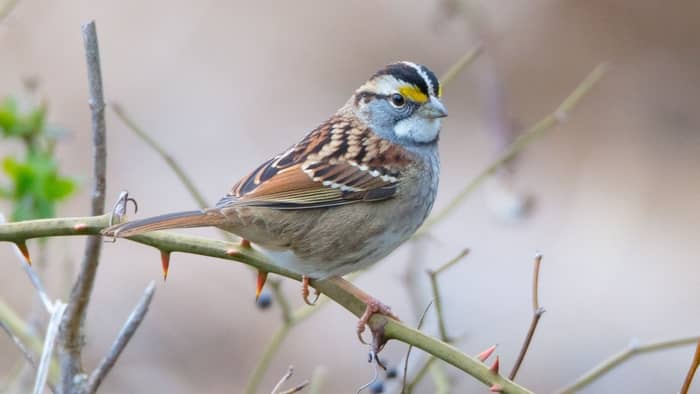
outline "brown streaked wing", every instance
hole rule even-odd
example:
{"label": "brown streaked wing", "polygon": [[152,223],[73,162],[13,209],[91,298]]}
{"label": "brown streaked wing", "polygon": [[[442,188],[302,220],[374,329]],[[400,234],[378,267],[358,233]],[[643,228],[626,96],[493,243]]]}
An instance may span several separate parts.
{"label": "brown streaked wing", "polygon": [[269,160],[235,185],[230,193],[219,201],[217,207],[238,205],[261,206],[279,209],[305,209],[341,205],[363,201],[376,201],[394,197],[400,178],[400,168],[409,161],[403,149],[393,146],[367,129],[360,128],[352,121],[336,117],[321,125],[288,151]]}

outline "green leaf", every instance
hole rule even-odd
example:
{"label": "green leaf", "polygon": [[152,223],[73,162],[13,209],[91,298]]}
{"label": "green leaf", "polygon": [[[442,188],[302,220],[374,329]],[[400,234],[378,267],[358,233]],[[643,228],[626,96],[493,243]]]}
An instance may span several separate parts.
{"label": "green leaf", "polygon": [[56,201],[64,199],[68,197],[73,194],[76,188],[76,182],[72,178],[56,176],[48,180],[45,186],[46,188],[46,197],[51,200]]}
{"label": "green leaf", "polygon": [[0,105],[0,132],[5,136],[9,135],[10,131],[14,129],[16,125],[18,116],[17,111],[17,104],[15,100],[10,97],[6,97]]}

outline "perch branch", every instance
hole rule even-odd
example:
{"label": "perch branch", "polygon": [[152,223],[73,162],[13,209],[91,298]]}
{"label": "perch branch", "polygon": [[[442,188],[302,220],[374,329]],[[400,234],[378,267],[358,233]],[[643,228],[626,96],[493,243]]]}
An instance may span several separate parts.
{"label": "perch branch", "polygon": [[532,126],[515,140],[498,159],[491,164],[467,185],[441,210],[430,217],[416,235],[425,233],[433,226],[446,218],[455,209],[460,205],[465,198],[469,195],[485,180],[503,165],[508,162],[531,143],[544,135],[549,130],[555,126],[563,123],[569,113],[573,110],[583,97],[587,95],[603,76],[606,70],[606,64],[601,64],[596,67],[554,111]]}
{"label": "perch branch", "polygon": [[564,394],[574,393],[579,391],[624,362],[633,356],[667,349],[675,347],[690,345],[700,340],[700,336],[689,337],[657,342],[653,342],[645,345],[631,344],[624,350],[616,354],[605,360],[564,388],[558,392]]}
{"label": "perch branch", "polygon": [[117,336],[110,350],[90,376],[86,388],[86,393],[95,393],[103,380],[110,371],[140,325],[147,313],[155,292],[155,285],[152,280],[145,290],[137,305],[135,307]]}
{"label": "perch branch", "polygon": [[[413,345],[469,374],[490,387],[495,384],[502,386],[505,393],[528,393],[528,390],[490,371],[487,366],[450,345],[381,315],[374,315],[370,320],[369,325],[376,329],[384,329],[385,337]],[[238,261],[263,270],[299,281],[301,276],[269,261],[265,256],[252,249],[240,248],[239,244],[223,241],[163,232],[137,235],[127,239],[165,251],[187,253]],[[92,217],[48,219],[11,223],[0,225],[0,241],[14,241],[40,237],[78,235],[97,235],[101,229],[108,225],[109,215]],[[354,314],[359,317],[364,313],[366,305],[352,293],[360,291],[343,279],[330,279],[323,281],[319,281],[314,284],[317,289]]]}
{"label": "perch branch", "polygon": [[700,340],[699,338],[696,348],[693,359],[690,366],[681,389],[680,394],[687,394],[696,372],[700,363]]}
{"label": "perch branch", "polygon": [[532,290],[533,314],[531,322],[525,339],[517,359],[513,367],[509,376],[509,380],[514,380],[527,352],[541,317],[545,311],[541,306],[540,308],[538,295],[540,264],[541,266],[542,255],[538,253],[535,257],[534,262],[534,268]]}
{"label": "perch branch", "polygon": [[[64,316],[60,326],[59,334],[60,350],[59,354],[62,375],[61,380],[62,392],[74,392],[77,383],[75,377],[82,372],[81,350],[84,345],[83,330],[83,325],[97,270],[102,241],[98,233],[87,238],[85,250],[80,269],[79,275],[72,289]],[[81,27],[86,55],[87,69],[89,88],[89,104],[92,116],[93,152],[93,187],[91,203],[91,215],[100,215],[104,212],[106,181],[106,129],[104,113],[105,108],[102,85],[99,50],[95,24],[92,20]]]}

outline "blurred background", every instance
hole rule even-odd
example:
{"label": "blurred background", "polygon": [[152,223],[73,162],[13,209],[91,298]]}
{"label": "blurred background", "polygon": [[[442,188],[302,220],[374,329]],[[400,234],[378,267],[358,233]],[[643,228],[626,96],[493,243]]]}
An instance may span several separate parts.
{"label": "blurred background", "polygon": [[[48,104],[48,122],[70,132],[59,138],[55,154],[62,173],[78,179],[78,193],[58,205],[57,216],[81,216],[89,212],[91,148],[86,72],[80,24],[92,18],[97,21],[106,99],[118,103],[183,166],[212,205],[255,165],[290,145],[336,110],[365,79],[385,63],[405,59],[425,64],[439,74],[480,42],[485,53],[444,89],[444,101],[450,112],[441,137],[442,177],[436,209],[442,208],[504,149],[519,132],[551,112],[599,62],[609,62],[608,75],[555,130],[526,149],[508,168],[489,180],[421,242],[408,244],[356,280],[359,286],[388,304],[411,325],[430,298],[424,269],[437,267],[468,246],[472,254],[440,278],[448,332],[458,338],[455,345],[472,355],[496,343],[503,371],[510,371],[530,321],[532,258],[537,250],[544,254],[540,283],[540,302],[546,310],[517,381],[536,392],[554,392],[633,341],[646,342],[700,334],[700,110],[699,2],[647,0],[423,1],[339,2],[144,1],[70,1],[13,0],[0,25],[0,97],[14,96],[25,105],[43,98]],[[247,266],[197,256],[173,255],[168,283],[161,280],[158,251],[123,241],[105,245],[87,321],[86,368],[93,368],[106,351],[148,282],[155,278],[158,287],[150,313],[101,389],[106,393],[241,393],[268,340],[281,324],[278,305],[262,310],[253,303],[255,282]],[[373,377],[364,348],[354,336],[355,317],[331,303],[292,331],[265,375],[259,392],[268,393],[290,364],[296,366],[292,383],[309,377],[320,366],[326,369],[322,393],[354,392]],[[139,217],[195,208],[196,204],[161,158],[142,142],[108,109],[108,205],[126,188],[139,201]],[[589,393],[678,392],[694,350],[689,346],[636,357],[586,388]],[[0,245],[0,299],[25,318],[46,318],[9,244]],[[50,239],[41,275],[53,297],[66,300],[85,240],[80,238]],[[4,334],[0,336],[0,388],[13,380],[24,360]],[[483,385],[447,366],[452,392],[485,392]],[[407,347],[392,341],[382,355],[389,365],[398,365]],[[0,139],[0,157],[23,155],[22,144]],[[297,282],[282,281],[293,305],[300,306]],[[428,376],[417,391],[431,394],[435,390]],[[35,94],[26,93],[27,78],[37,82]],[[14,206],[3,199],[0,210],[9,216]],[[412,270],[420,279],[407,286],[406,273]],[[425,330],[436,332],[432,310]],[[191,231],[219,238],[213,230]],[[10,182],[3,172],[0,185]],[[29,245],[35,255],[38,241]]]}

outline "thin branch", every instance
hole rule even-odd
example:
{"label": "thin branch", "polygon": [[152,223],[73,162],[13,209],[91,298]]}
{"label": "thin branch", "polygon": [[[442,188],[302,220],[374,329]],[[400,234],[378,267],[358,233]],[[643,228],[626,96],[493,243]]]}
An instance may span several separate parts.
{"label": "thin branch", "polygon": [[269,280],[268,283],[273,295],[274,299],[280,307],[282,315],[283,324],[292,324],[293,318],[292,311],[288,301],[282,292],[281,287],[281,282],[278,280]]}
{"label": "thin branch", "polygon": [[248,382],[244,391],[247,394],[256,394],[264,376],[267,371],[272,360],[291,328],[291,325],[287,323],[283,323],[280,327],[269,340],[260,360],[258,364],[251,374]]}
{"label": "thin branch", "polygon": [[285,382],[289,380],[292,376],[294,371],[293,366],[290,365],[287,372],[278,382],[272,390],[272,394],[291,394],[296,393],[304,389],[310,383],[307,379],[300,384],[290,389],[280,392],[281,388]]}
{"label": "thin branch", "polygon": [[311,380],[309,387],[309,394],[321,394],[322,392],[323,386],[326,379],[327,372],[327,368],[322,365],[318,365],[312,373]]}
{"label": "thin branch", "polygon": [[441,340],[449,343],[450,339],[447,334],[446,326],[443,312],[441,299],[437,277],[438,275],[458,262],[469,253],[469,249],[465,249],[452,259],[434,271],[428,270],[427,273],[430,279],[431,286],[433,295],[433,299],[435,304],[438,324],[439,331]]}
{"label": "thin branch", "polygon": [[[67,309],[60,327],[59,336],[62,377],[61,381],[62,391],[69,392],[74,392],[76,383],[74,377],[82,371],[81,351],[84,345],[83,332],[83,325],[97,270],[102,242],[100,235],[88,236],[78,278],[73,286],[68,303]],[[91,203],[91,215],[100,215],[104,213],[106,181],[106,129],[104,112],[105,106],[102,85],[98,40],[94,20],[81,26],[86,56],[88,80],[89,84],[89,104],[92,116],[93,152],[93,189]]]}
{"label": "thin branch", "polygon": [[[33,328],[29,323],[24,320],[11,308],[0,300],[0,322],[6,326],[22,340],[34,354],[40,354],[43,349],[43,344],[40,338],[34,335]],[[52,385],[58,381],[59,373],[59,368],[55,356],[50,367],[49,381]]]}
{"label": "thin branch", "polygon": [[584,96],[588,94],[604,75],[607,67],[604,63],[596,67],[554,111],[532,126],[515,140],[509,147],[497,160],[493,162],[466,186],[441,210],[429,218],[416,235],[423,234],[435,225],[446,218],[455,209],[485,180],[503,165],[511,160],[526,147],[531,143],[541,137],[550,129],[564,122],[569,114],[576,106]]}
{"label": "thin branch", "polygon": [[[310,307],[306,305],[300,307],[293,311],[289,307],[287,300],[280,291],[276,293],[274,281],[270,281],[271,287],[274,295],[282,310],[283,323],[276,331],[268,342],[260,360],[251,374],[244,393],[251,394],[258,392],[259,386],[273,359],[281,347],[282,344],[293,328],[320,310],[322,306],[328,303],[329,298],[320,298],[314,307]],[[357,276],[357,272],[347,276],[348,280],[351,280]],[[289,316],[289,320],[286,320],[286,316]]]}
{"label": "thin branch", "polygon": [[177,161],[152,137],[140,127],[127,115],[122,106],[113,102],[109,105],[115,113],[126,126],[130,130],[157,153],[166,163],[185,187],[201,209],[208,208],[209,205],[203,195],[196,187],[192,179],[187,174]]}
{"label": "thin branch", "polygon": [[654,342],[645,345],[629,344],[628,348],[616,354],[605,360],[577,379],[572,383],[559,391],[560,394],[569,393],[575,393],[592,383],[633,356],[641,354],[654,352],[671,348],[690,345],[695,343],[700,340],[700,336],[687,337],[664,341]]}
{"label": "thin branch", "polygon": [[[301,276],[271,261],[264,255],[253,249],[242,248],[236,243],[166,232],[155,232],[130,237],[129,240],[151,246],[159,250],[168,250],[174,253],[179,252],[214,257],[241,262],[262,270],[301,282]],[[395,339],[423,350],[465,372],[490,387],[494,384],[502,385],[505,393],[528,393],[528,390],[498,375],[492,373],[487,366],[450,345],[381,315],[374,315],[369,322],[370,327],[379,330],[383,328],[386,339]],[[12,223],[0,225],[0,241],[14,241],[38,237],[99,234],[100,230],[108,225],[109,215],[91,217],[47,219]],[[362,315],[366,308],[365,303],[353,294],[361,291],[347,281],[338,278],[315,282],[314,287],[358,317]],[[299,313],[303,316],[308,313]]]}
{"label": "thin branch", "polygon": [[699,338],[697,345],[694,356],[684,381],[683,385],[681,389],[680,394],[687,394],[699,365],[700,365],[700,340]]}
{"label": "thin branch", "polygon": [[[401,393],[403,394],[404,392],[411,393],[410,388],[408,391],[404,391],[407,389],[407,385],[406,381],[408,372],[408,364],[410,356],[413,346],[409,344],[405,358],[403,370],[402,387]],[[419,330],[423,323],[428,311],[433,304],[433,301],[430,301],[426,307],[421,315],[417,324],[417,329]]]}
{"label": "thin branch", "polygon": [[517,359],[513,367],[509,376],[509,380],[514,380],[520,367],[526,355],[535,332],[541,317],[544,314],[545,310],[540,307],[538,295],[539,279],[539,274],[542,257],[541,253],[537,253],[534,259],[534,268],[532,290],[533,316],[525,339]]}
{"label": "thin branch", "polygon": [[483,46],[479,44],[464,55],[447,70],[440,78],[440,83],[443,87],[447,85],[460,73],[472,63],[479,57],[483,50]]}
{"label": "thin branch", "polygon": [[52,314],[48,325],[43,347],[43,349],[37,371],[37,375],[33,392],[35,394],[41,394],[43,391],[46,384],[53,358],[53,353],[60,324],[66,309],[66,304],[59,301],[56,301],[52,309]]}
{"label": "thin branch", "polygon": [[413,393],[417,386],[427,374],[431,367],[437,359],[431,356],[427,360],[418,370],[410,383],[406,384],[404,379],[404,385],[405,389],[402,389],[402,393],[409,394]]}
{"label": "thin branch", "polygon": [[153,298],[155,290],[155,284],[152,280],[145,290],[139,301],[129,316],[116,338],[110,350],[101,361],[97,367],[91,374],[88,381],[86,389],[86,393],[95,393],[103,380],[110,371],[142,322],[148,310]]}
{"label": "thin branch", "polygon": [[[38,365],[32,353],[19,337],[12,332],[10,328],[0,319],[0,328],[4,330],[12,341],[20,351],[23,355],[32,368],[38,371]],[[57,392],[54,386],[49,382],[46,383],[52,393],[56,394]]]}

